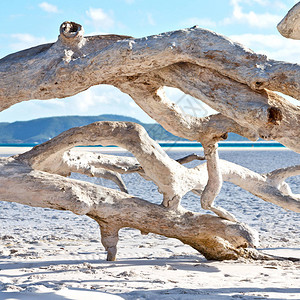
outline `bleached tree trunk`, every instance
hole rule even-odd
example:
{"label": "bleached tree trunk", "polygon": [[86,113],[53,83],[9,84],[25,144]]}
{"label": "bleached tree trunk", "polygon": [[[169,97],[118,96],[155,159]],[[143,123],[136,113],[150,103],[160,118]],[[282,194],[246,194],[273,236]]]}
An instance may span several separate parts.
{"label": "bleached tree trunk", "polygon": [[[239,257],[264,257],[248,247],[254,247],[257,242],[256,234],[249,227],[238,222],[234,216],[223,208],[214,206],[214,201],[220,190],[224,181],[230,181],[264,200],[300,213],[300,195],[293,194],[285,179],[300,174],[299,166],[276,170],[268,174],[259,174],[235,164],[220,160],[218,156],[217,142],[227,138],[227,132],[234,132],[253,140],[259,138],[277,140],[296,152],[300,152],[300,109],[274,92],[278,91],[300,99],[300,65],[267,59],[216,33],[195,27],[141,39],[113,35],[107,36],[85,37],[81,25],[71,22],[64,22],[61,26],[57,43],[42,45],[10,55],[0,60],[0,109],[5,109],[18,102],[34,99],[62,98],[76,94],[94,85],[101,84],[111,84],[130,95],[143,110],[173,134],[202,143],[206,162],[190,170],[182,164],[192,159],[201,159],[195,156],[190,156],[178,161],[171,159],[156,142],[151,139],[140,125],[128,122],[98,122],[85,126],[71,129],[23,154],[8,158],[2,158],[0,162],[0,200],[22,203],[27,205],[66,210],[95,219],[100,225],[102,242],[108,254],[108,261],[116,258],[119,228],[134,227],[145,233],[151,232],[177,238],[193,247],[210,259],[235,259]],[[202,101],[217,110],[219,114],[201,118],[185,114],[178,106],[166,97],[163,89],[165,85],[176,87]],[[136,172],[146,179],[154,182],[163,196],[162,205],[155,205],[127,194],[127,190],[120,174]],[[118,145],[130,151],[136,158],[113,157],[99,154],[75,152],[71,148],[81,145],[99,145]],[[108,178],[117,184],[121,192],[87,183],[65,178],[72,172]],[[180,204],[182,198],[189,190],[200,196],[199,201],[204,209],[212,210],[218,216],[202,215],[183,209]],[[293,32],[289,37],[298,38],[297,27],[291,28],[299,10],[297,4],[278,27],[283,32]]]}

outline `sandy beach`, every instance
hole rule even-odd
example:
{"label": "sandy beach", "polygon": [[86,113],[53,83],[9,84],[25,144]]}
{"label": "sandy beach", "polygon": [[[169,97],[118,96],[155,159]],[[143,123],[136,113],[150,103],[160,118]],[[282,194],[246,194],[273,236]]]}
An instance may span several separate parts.
{"label": "sandy beach", "polygon": [[[48,238],[37,238],[34,231],[30,231],[32,238],[24,242],[18,234],[6,235],[2,236],[1,247],[0,274],[1,286],[0,299],[143,299],[295,299],[299,299],[300,293],[300,263],[288,261],[248,261],[244,260],[219,262],[215,261],[208,261],[191,248],[182,244],[178,241],[151,234],[143,237],[138,231],[130,229],[124,229],[120,235],[118,262],[107,262],[97,232],[85,239],[83,235],[71,233],[67,239],[54,232],[48,231]],[[300,249],[282,241],[282,247],[270,248],[264,252],[277,255],[297,257],[300,259]]]}
{"label": "sandy beach", "polygon": [[0,17],[2,21],[0,40],[0,300],[300,300],[300,0],[154,1],[123,0],[115,1],[1,1]]}
{"label": "sandy beach", "polygon": [[[126,152],[127,150],[120,147],[77,147],[72,150],[96,152],[109,153],[122,152]],[[1,147],[0,145],[0,156],[8,156],[23,153],[30,150],[33,147]],[[221,147],[220,146],[219,151],[244,151],[255,150],[253,151],[259,150],[278,151],[278,148],[274,147],[275,148],[266,147],[254,148],[250,146],[248,147],[239,148],[233,147]],[[165,151],[182,152],[196,152],[203,151],[203,147],[180,147],[176,148],[168,147],[162,147]],[[280,151],[284,151],[289,150],[286,148],[280,148]]]}
{"label": "sandy beach", "polygon": [[[48,300],[81,299],[225,299],[300,299],[300,261],[282,260],[258,261],[245,260],[231,261],[209,261],[193,249],[177,240],[153,234],[142,235],[138,230],[127,228],[121,230],[118,248],[118,262],[107,262],[104,249],[100,242],[99,228],[94,221],[85,216],[78,216],[69,212],[30,207],[12,203],[1,202],[0,265],[0,299],[44,299]],[[285,211],[273,205],[262,206],[263,201],[255,204],[248,210],[247,204],[248,198],[243,201],[232,200],[230,204],[236,212],[238,219],[245,222],[258,231],[261,237],[260,251],[278,256],[300,258],[300,236],[299,231],[300,219],[298,214]],[[9,154],[10,149],[1,149],[1,155]],[[21,150],[16,149],[10,154],[15,154]],[[224,192],[228,193],[227,185]]]}

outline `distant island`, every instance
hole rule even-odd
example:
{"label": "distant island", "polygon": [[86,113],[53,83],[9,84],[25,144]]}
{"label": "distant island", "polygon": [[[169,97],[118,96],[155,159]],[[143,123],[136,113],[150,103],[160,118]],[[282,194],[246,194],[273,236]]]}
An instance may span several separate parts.
{"label": "distant island", "polygon": [[[156,123],[150,124],[143,123],[134,118],[120,115],[104,114],[105,115],[93,116],[65,116],[42,118],[26,121],[19,121],[10,123],[4,122],[0,122],[0,144],[39,144],[44,142],[73,127],[83,126],[98,121],[125,121],[134,122],[140,124],[145,128],[152,139],[159,141],[187,141],[184,139],[173,135],[167,131],[160,125]],[[245,138],[233,133],[229,133],[227,141],[249,141]]]}

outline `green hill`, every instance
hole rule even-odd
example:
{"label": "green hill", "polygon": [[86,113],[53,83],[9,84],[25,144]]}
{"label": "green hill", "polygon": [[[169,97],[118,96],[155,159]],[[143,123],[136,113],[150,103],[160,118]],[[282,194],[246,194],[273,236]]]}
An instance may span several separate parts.
{"label": "green hill", "polygon": [[173,140],[177,140],[179,139],[165,130],[158,124],[143,124],[138,120],[130,117],[115,115],[108,115],[92,116],[71,116],[55,117],[43,118],[27,121],[21,121],[10,123],[0,123],[0,143],[12,143],[16,144],[25,143],[41,143],[50,139],[64,131],[74,127],[83,126],[98,121],[128,121],[138,123],[144,126],[149,133],[150,131],[150,136],[155,139]]}
{"label": "green hill", "polygon": [[[43,118],[27,121],[21,121],[10,123],[0,123],[0,143],[5,144],[10,143],[14,144],[31,143],[41,143],[46,141],[61,133],[62,132],[71,128],[86,125],[98,121],[128,121],[140,124],[146,129],[151,138],[158,140],[179,141],[184,139],[175,136],[168,132],[158,124],[145,124],[134,118],[124,116],[105,114],[107,115],[93,116],[67,116]],[[230,132],[228,140],[246,140],[246,139]]]}

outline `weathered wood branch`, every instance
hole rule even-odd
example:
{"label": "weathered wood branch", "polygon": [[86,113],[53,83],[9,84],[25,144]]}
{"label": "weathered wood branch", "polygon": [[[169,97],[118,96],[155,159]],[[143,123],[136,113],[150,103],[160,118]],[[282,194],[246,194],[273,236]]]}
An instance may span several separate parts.
{"label": "weathered wood branch", "polygon": [[253,247],[257,242],[257,235],[245,225],[238,223],[234,223],[209,215],[203,215],[184,210],[170,210],[162,206],[153,204],[127,194],[99,186],[32,169],[26,164],[13,158],[0,158],[0,201],[14,202],[37,207],[46,207],[61,210],[69,210],[79,215],[86,215],[96,220],[100,225],[102,237],[102,242],[108,252],[108,260],[115,260],[117,241],[117,235],[120,228],[127,227],[137,228],[143,232],[151,232],[178,239],[196,249],[209,259],[236,259],[240,257],[251,257],[252,252],[247,251],[246,247]]}
{"label": "weathered wood branch", "polygon": [[[299,109],[272,92],[264,90],[264,88],[285,92],[257,79],[253,73],[259,72],[270,76],[270,66],[284,71],[284,75],[273,75],[270,85],[277,82],[278,86],[291,90],[298,89],[300,76],[296,77],[300,66],[278,62],[272,62],[228,40],[224,37],[202,29],[196,28],[164,34],[150,38],[133,40],[128,37],[113,36],[92,38],[84,38],[81,25],[73,23],[64,23],[58,41],[52,45],[42,46],[11,55],[0,60],[0,95],[1,105],[5,108],[16,102],[34,98],[47,99],[53,97],[63,97],[75,94],[93,85],[103,83],[116,85],[131,95],[137,103],[153,117],[154,102],[140,101],[146,97],[144,88],[144,94],[126,90],[126,81],[132,90],[134,83],[140,83],[135,79],[152,70],[151,85],[147,90],[149,97],[160,97],[163,104],[169,109],[171,104],[166,101],[161,89],[162,85],[174,86],[202,100],[232,120],[222,119],[222,133],[216,129],[216,136],[222,136],[231,130],[253,139],[259,136],[265,139],[275,139],[294,150],[299,152],[294,136],[298,136],[300,132],[294,132],[299,126],[290,125],[295,123],[299,124]],[[173,109],[173,125],[179,118],[183,126],[182,133],[175,129],[179,135],[198,140],[195,134],[202,125],[202,131],[207,132],[208,122],[182,116],[182,112]],[[293,84],[289,83],[288,74],[293,72]],[[245,81],[242,77],[251,75],[251,81]],[[129,44],[130,48],[125,56],[123,51]],[[71,85],[67,79],[77,83]],[[165,124],[168,131],[172,126]],[[142,59],[145,63],[136,65]],[[26,73],[26,83],[22,80]],[[287,132],[291,132],[291,136],[286,136]],[[193,49],[189,46],[193,41]],[[74,34],[69,36],[69,30]],[[233,119],[240,125],[235,125]],[[180,37],[183,42],[178,43]],[[262,64],[262,58],[266,65]],[[120,54],[122,59],[120,64]]]}
{"label": "weathered wood branch", "polygon": [[273,180],[277,180],[280,182],[290,177],[300,175],[300,165],[296,165],[294,166],[278,169],[268,173],[267,176],[268,178]]}
{"label": "weathered wood branch", "polygon": [[[122,156],[110,155],[100,153],[96,153],[83,151],[73,151],[71,150],[64,153],[62,159],[66,165],[72,164],[74,167],[73,173],[74,172],[80,173],[80,168],[87,169],[90,167],[101,168],[122,174],[128,174],[138,172],[142,177],[150,179],[146,176],[142,166],[138,162],[135,157]],[[205,157],[198,155],[194,153],[179,159],[175,161],[181,164],[185,164],[191,162],[195,160],[205,160]],[[57,159],[61,159],[59,156]],[[79,172],[75,171],[79,169]]]}
{"label": "weathered wood branch", "polygon": [[272,180],[272,172],[270,177],[266,174],[259,174],[248,169],[233,163],[221,160],[220,165],[222,176],[224,181],[228,181],[233,183],[250,192],[256,196],[268,202],[272,203],[281,207],[287,210],[291,210],[296,212],[300,212],[300,206],[299,195],[292,193],[287,183],[282,181],[282,184],[279,185],[276,181]]}
{"label": "weathered wood branch", "polygon": [[185,164],[191,162],[195,160],[205,160],[205,157],[197,155],[198,154],[192,153],[194,154],[191,154],[179,159],[176,159],[177,162],[181,164]]}
{"label": "weathered wood branch", "polygon": [[[219,159],[217,149],[217,142],[226,138],[228,132],[234,132],[254,140],[259,136],[265,139],[274,139],[300,153],[299,135],[300,109],[271,91],[278,91],[300,99],[300,66],[268,59],[218,34],[195,27],[141,39],[113,35],[107,36],[85,37],[82,26],[73,22],[66,22],[61,25],[59,38],[56,43],[39,46],[10,55],[0,60],[0,111],[18,102],[33,99],[45,99],[72,96],[96,84],[111,84],[130,95],[142,109],[175,135],[202,142],[207,162],[194,168],[186,168],[182,164],[196,157],[189,157],[176,161],[170,158],[140,125],[127,122],[98,122],[85,126],[71,129],[26,153],[14,157],[0,159],[0,200],[16,202],[29,205],[72,211],[77,214],[85,214],[97,221],[101,229],[101,239],[111,261],[116,258],[119,228],[131,227],[176,238],[193,247],[209,258],[224,259],[253,256],[253,252],[244,249],[255,245],[256,235],[247,227],[238,223],[233,215],[222,208],[214,206],[214,201],[222,186],[223,181],[230,181],[261,198],[287,209],[300,212],[300,195],[294,194],[284,180],[288,177],[300,174],[298,166],[278,170],[261,175],[242,167]],[[128,192],[119,174],[137,172],[146,179],[154,182],[163,196],[162,205],[155,205],[121,192],[66,178],[72,172],[108,178],[116,183],[122,191]],[[163,89],[165,85],[175,87],[203,101],[221,113],[212,116],[201,118],[185,114],[179,107],[165,96]],[[136,158],[123,158],[81,153],[75,156],[71,149],[77,145],[118,145],[130,151]],[[181,197],[191,190],[200,196],[202,207],[213,211],[221,218],[197,214],[184,210],[180,205]],[[298,7],[296,4],[279,27],[293,38],[298,36]]]}
{"label": "weathered wood branch", "polygon": [[[158,35],[139,39],[117,36],[84,37],[80,34],[66,37],[63,30],[57,42],[53,44],[42,45],[10,55],[0,60],[0,72],[1,76],[0,89],[1,108],[4,109],[18,102],[31,99],[40,99],[61,98],[74,95],[94,85],[103,83],[110,84],[110,79],[114,79],[119,76],[133,76],[169,66],[179,62],[187,62],[215,70],[221,74],[249,86],[253,89],[264,89],[275,90],[294,97],[300,100],[300,65],[292,64],[270,60],[247,49],[223,36],[207,30],[193,27],[188,29],[165,33]],[[66,31],[77,32],[82,30],[81,26],[72,22],[63,24],[61,28],[70,28]],[[76,82],[75,86],[69,82]]]}
{"label": "weathered wood branch", "polygon": [[[230,181],[264,200],[300,213],[300,203],[297,195],[290,194],[272,179],[275,173],[270,173],[270,181],[267,175],[260,175],[248,169],[223,160],[219,160],[215,146],[205,145],[205,154],[209,165],[203,164],[191,169],[187,168],[169,157],[155,141],[150,138],[142,126],[128,122],[97,122],[89,125],[71,129],[23,154],[16,156],[15,159],[23,162],[35,169],[65,176],[69,175],[71,166],[76,165],[80,168],[99,167],[121,173],[127,169],[138,172],[149,180],[153,181],[164,196],[163,205],[171,209],[177,209],[180,205],[181,198],[189,191],[206,191],[201,201],[203,208],[212,210],[219,216],[230,220],[234,220],[233,216],[222,208],[213,207],[213,202],[219,191],[223,181]],[[72,155],[67,151],[76,146],[89,145],[117,145],[130,151],[138,159],[114,157],[109,160],[107,156],[103,158],[90,154]],[[137,161],[142,168],[137,168]],[[112,164],[118,166],[113,169]]]}
{"label": "weathered wood branch", "polygon": [[201,68],[195,65],[181,63],[161,70],[157,72],[164,80],[164,84],[174,86],[182,90],[183,92],[201,100],[225,116],[237,122],[240,126],[240,134],[247,137],[245,128],[252,129],[257,135],[266,140],[275,140],[283,144],[293,150],[299,152],[298,141],[294,138],[300,135],[299,127],[295,128],[292,124],[300,124],[300,108],[294,105],[282,97],[271,91],[266,90],[254,91],[247,86],[238,82],[234,81],[206,68]]}
{"label": "weathered wood branch", "polygon": [[[214,71],[186,63],[172,65],[163,69],[155,71],[147,75],[125,78],[122,83],[118,78],[117,87],[132,97],[139,106],[166,129],[176,135],[205,143],[210,139],[220,140],[225,137],[227,132],[234,132],[255,141],[259,137],[267,140],[276,140],[296,152],[300,152],[300,146],[296,137],[300,135],[300,127],[292,124],[300,124],[300,108],[291,103],[275,93],[267,90],[254,91],[245,85],[225,77]],[[222,114],[215,115],[205,118],[201,118],[184,114],[178,106],[167,98],[162,88],[164,85],[176,87],[196,98],[201,100]]]}
{"label": "weathered wood branch", "polygon": [[[220,174],[215,176],[222,176],[222,181],[227,181],[235,184],[266,201],[296,212],[300,212],[300,208],[299,195],[293,194],[289,186],[284,180],[292,176],[300,175],[299,166],[294,166],[275,170],[266,174],[259,174],[242,166],[220,159],[217,162]],[[143,169],[143,161],[141,165],[134,157],[128,157],[111,155],[107,155],[88,152],[76,151],[67,151],[63,156],[66,166],[69,161],[76,162],[79,169],[83,166],[101,167],[122,174],[128,174],[136,172],[147,180],[153,180],[146,175]],[[190,174],[195,178],[191,191],[202,197],[202,193],[206,186],[208,181],[207,165],[205,163],[189,169]],[[228,219],[233,220],[234,216],[220,207],[216,210],[212,206],[217,193],[214,193],[214,196],[210,198],[210,207],[201,201],[202,208],[211,210],[221,217]],[[185,158],[176,161],[182,163],[188,162],[192,159],[199,159],[199,156],[191,155]],[[58,156],[54,160],[62,160]],[[218,180],[219,187],[222,183]],[[180,205],[180,200],[177,204]]]}
{"label": "weathered wood branch", "polygon": [[[48,169],[51,161],[62,161],[57,154],[64,150],[76,145],[85,143],[87,139],[82,135],[90,133],[88,137],[89,141],[97,144],[100,139],[106,143],[112,143],[114,139],[118,140],[118,133],[123,134],[124,129],[133,131],[128,137],[127,146],[132,144],[131,149],[137,149],[130,139],[136,140],[136,136],[144,133],[140,126],[126,123],[100,122],[79,128],[72,129],[24,154],[11,158],[1,158],[0,177],[0,200],[17,202],[28,205],[53,208],[73,211],[77,214],[86,214],[96,220],[100,224],[102,235],[102,241],[108,253],[108,259],[115,260],[118,230],[123,227],[131,227],[139,229],[144,232],[152,232],[171,237],[175,237],[195,248],[210,259],[234,259],[238,257],[248,257],[253,254],[244,249],[256,243],[255,234],[242,224],[234,223],[210,216],[204,216],[183,210],[180,206],[169,209],[149,203],[126,194],[97,186],[32,169],[32,165],[37,169]],[[291,195],[286,195],[268,181],[266,176],[260,175],[240,166],[221,160],[219,162],[223,180],[233,182],[266,200],[280,205],[286,208],[300,212],[300,200],[293,199]],[[193,188],[203,190],[208,179],[205,163],[192,169],[187,169],[190,174],[194,173],[198,177],[198,182]],[[143,155],[137,155],[143,168],[149,164],[153,164],[152,160],[144,160]],[[147,144],[145,136],[138,151],[144,151],[148,153],[150,147],[143,147]],[[109,141],[106,136],[112,129],[116,132]],[[152,152],[160,151],[153,143]],[[136,161],[132,160],[133,166],[136,166]],[[271,194],[272,189],[277,193]],[[55,171],[54,167],[51,171]]]}
{"label": "weathered wood branch", "polygon": [[[163,204],[168,207],[172,206],[176,207],[180,204],[181,197],[194,187],[199,180],[195,177],[191,171],[169,157],[156,142],[151,139],[143,127],[137,124],[128,122],[97,122],[86,126],[73,128],[65,132],[45,143],[37,146],[28,152],[20,155],[16,158],[27,163],[35,169],[66,176],[70,173],[69,160],[69,156],[64,156],[65,152],[76,146],[89,145],[117,145],[130,151],[142,166],[146,176],[152,180],[158,187],[164,196],[164,200]],[[73,165],[73,160],[70,164]]]}
{"label": "weathered wood branch", "polygon": [[72,172],[81,174],[86,175],[90,177],[97,177],[102,178],[113,181],[119,188],[122,192],[124,192],[128,193],[128,191],[124,182],[119,174],[115,172],[101,168],[97,168],[91,165],[79,165],[76,163],[72,163],[70,160],[68,163],[68,170],[70,173]]}
{"label": "weathered wood branch", "polygon": [[201,195],[201,204],[202,208],[211,210],[219,216],[225,219],[232,221],[237,221],[235,217],[230,213],[223,208],[214,206],[214,201],[220,192],[222,187],[223,182],[222,173],[219,164],[219,158],[217,148],[217,144],[213,143],[208,144],[203,144],[205,156],[207,161],[206,165],[207,167],[208,178],[207,183]]}
{"label": "weathered wood branch", "polygon": [[129,174],[134,172],[138,172],[142,171],[144,173],[141,166],[135,157],[120,156],[104,154],[102,153],[97,153],[77,150],[75,152],[73,148],[73,150],[67,151],[63,154],[63,157],[58,156],[57,159],[62,160],[66,164],[66,168],[68,168],[68,164],[72,163],[76,165],[77,169],[81,169],[82,167],[86,168],[90,166],[97,168],[103,168],[121,174]]}
{"label": "weathered wood branch", "polygon": [[257,133],[251,129],[242,126],[233,120],[220,114],[210,116],[201,118],[184,113],[181,108],[170,100],[169,100],[164,91],[159,85],[164,85],[164,82],[158,79],[149,80],[148,76],[145,77],[138,77],[134,79],[120,79],[115,85],[122,91],[130,95],[134,100],[147,114],[158,122],[168,131],[177,136],[198,141],[202,143],[208,141],[215,140],[216,142],[227,138],[227,132],[234,132],[255,141],[258,137]]}

